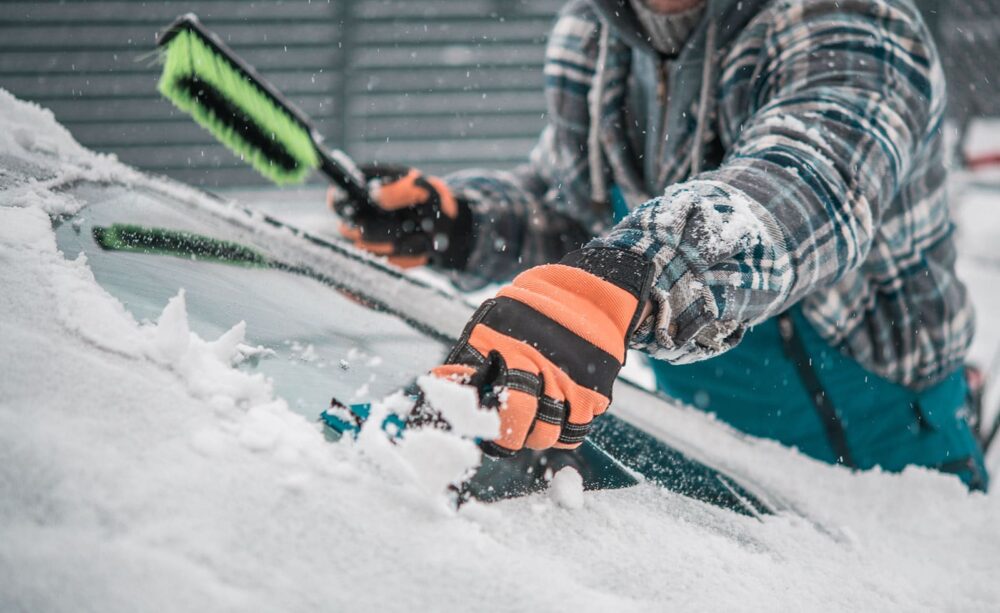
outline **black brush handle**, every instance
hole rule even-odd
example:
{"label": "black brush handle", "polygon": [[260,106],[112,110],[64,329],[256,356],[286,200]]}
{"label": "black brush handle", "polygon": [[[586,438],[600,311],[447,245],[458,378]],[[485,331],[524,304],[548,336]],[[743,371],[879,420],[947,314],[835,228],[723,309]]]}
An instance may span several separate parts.
{"label": "black brush handle", "polygon": [[370,212],[374,211],[377,207],[365,182],[363,175],[351,158],[340,150],[328,151],[320,145],[314,136],[314,143],[321,160],[320,171],[331,181],[343,189],[356,207]]}

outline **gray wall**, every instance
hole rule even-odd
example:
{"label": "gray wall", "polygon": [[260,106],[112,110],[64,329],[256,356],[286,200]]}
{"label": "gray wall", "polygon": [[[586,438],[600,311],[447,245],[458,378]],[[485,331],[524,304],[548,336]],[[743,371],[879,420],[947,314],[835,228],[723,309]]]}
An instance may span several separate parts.
{"label": "gray wall", "polygon": [[971,118],[985,116],[995,117],[1000,116],[1000,0],[917,0],[918,4],[924,13],[938,41],[949,82],[950,111],[960,124],[966,124]]}
{"label": "gray wall", "polygon": [[359,160],[376,159],[416,164],[434,173],[479,164],[506,168],[524,159],[543,122],[541,61],[545,36],[562,0],[334,0],[251,2],[239,0],[160,1],[82,0],[19,2],[0,1],[0,87],[50,108],[82,143],[98,151],[116,153],[124,162],[204,186],[261,185],[264,181],[156,93],[155,34],[178,15],[191,10],[314,119],[330,143],[344,147]]}
{"label": "gray wall", "polygon": [[[332,144],[338,144],[360,160],[375,159],[415,164],[435,173],[473,165],[509,167],[524,158],[543,123],[541,60],[545,35],[562,0],[312,0],[261,1],[227,0],[172,1],[76,0],[23,2],[0,0],[0,86],[52,109],[82,143],[99,151],[113,152],[129,164],[209,187],[264,184],[262,179],[156,94],[157,65],[152,54],[156,33],[180,13],[194,11],[313,118]],[[952,86],[953,111],[959,115],[1000,115],[1000,0],[918,0],[938,34]]]}

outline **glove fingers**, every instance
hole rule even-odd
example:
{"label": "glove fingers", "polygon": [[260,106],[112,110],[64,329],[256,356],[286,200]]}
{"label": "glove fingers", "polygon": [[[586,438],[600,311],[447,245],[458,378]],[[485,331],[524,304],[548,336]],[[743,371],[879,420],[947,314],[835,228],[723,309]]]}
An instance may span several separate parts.
{"label": "glove fingers", "polygon": [[390,263],[405,269],[426,265],[430,259],[422,245],[426,242],[422,237],[415,235],[406,237],[398,242],[376,242],[363,240],[366,232],[360,228],[342,223],[338,229],[340,234],[353,242],[355,247],[374,254],[388,256]]}
{"label": "glove fingers", "polygon": [[377,255],[381,255],[390,256],[395,254],[395,246],[391,243],[381,243],[369,242],[362,240],[356,240],[354,243],[355,247]]}
{"label": "glove fingers", "polygon": [[546,423],[536,419],[532,428],[525,442],[525,447],[530,449],[541,450],[550,448],[557,445],[562,426]]}
{"label": "glove fingers", "polygon": [[579,446],[590,432],[594,417],[606,411],[610,403],[610,399],[592,390],[578,386],[574,386],[567,395],[567,399],[569,406],[569,416],[561,434],[559,442],[555,448],[575,448]]}
{"label": "glove fingers", "polygon": [[463,364],[447,364],[436,367],[431,370],[431,374],[439,378],[445,379],[464,384],[468,383],[477,371],[474,367]]}
{"label": "glove fingers", "polygon": [[[533,431],[533,426],[537,426],[535,419],[538,403],[536,395],[519,389],[513,389],[509,386],[505,388],[504,399],[498,410],[501,423],[498,437],[491,443],[500,448],[504,455],[515,452],[525,446],[525,441]],[[448,364],[437,367],[430,371],[433,375],[463,383],[471,383],[478,375],[487,374],[483,369],[489,369],[492,365],[487,362],[478,369],[465,364]],[[500,381],[479,381],[479,385],[489,386]],[[558,427],[552,440],[558,439]]]}
{"label": "glove fingers", "polygon": [[362,250],[373,254],[386,256],[390,263],[400,268],[407,269],[425,265],[429,262],[429,257],[425,255],[409,255],[397,253],[397,246],[392,243],[374,243],[361,240],[355,240],[354,246]]}
{"label": "glove fingers", "polygon": [[364,231],[358,227],[345,224],[341,224],[338,229],[340,234],[353,242],[355,247],[368,252],[379,255],[391,255],[395,254],[395,246],[390,242],[373,242],[364,240]]}
{"label": "glove fingers", "polygon": [[[466,348],[452,354],[457,363],[474,364],[485,369],[490,360],[481,356],[502,355],[502,366],[499,373],[494,375],[496,382],[506,387],[506,401],[500,410],[501,434],[493,443],[506,450],[517,450],[523,448],[542,449],[554,447],[567,449],[579,446],[589,432],[593,417],[607,410],[610,400],[606,394],[581,385],[532,345],[512,337],[479,322],[467,333]],[[481,372],[470,365],[456,371],[464,374]],[[485,309],[488,315],[493,305]],[[481,317],[484,322],[489,315]]]}
{"label": "glove fingers", "polygon": [[578,447],[588,432],[594,415],[606,410],[610,400],[599,392],[579,386],[561,369],[548,360],[537,350],[526,343],[511,338],[485,325],[476,325],[469,337],[469,344],[483,355],[495,349],[503,355],[508,369],[533,375],[545,384],[543,388],[531,394],[511,388],[510,398],[529,396],[532,403],[517,399],[514,412],[507,415],[500,414],[508,435],[500,445],[509,449],[517,449],[526,444],[533,448],[549,447],[572,448]]}
{"label": "glove fingers", "polygon": [[412,169],[411,167],[399,164],[388,164],[373,162],[359,164],[359,169],[367,181],[378,180],[388,183],[399,179],[407,175]]}
{"label": "glove fingers", "polygon": [[406,269],[414,268],[424,266],[428,264],[429,260],[428,256],[389,256],[388,261],[395,266],[399,268]]}
{"label": "glove fingers", "polygon": [[432,238],[425,225],[433,227],[433,223],[425,220],[424,212],[414,208],[410,208],[391,213],[359,215],[350,220],[350,224],[360,231],[360,235],[352,237],[352,240],[363,239],[372,242],[392,242],[397,244],[397,253],[409,255],[423,254],[429,252],[432,246]]}
{"label": "glove fingers", "polygon": [[506,392],[506,401],[501,404],[499,411],[501,423],[499,436],[492,442],[503,448],[514,451],[523,448],[534,423],[538,401],[537,397],[522,391],[508,388]]}
{"label": "glove fingers", "polygon": [[384,180],[372,191],[375,202],[384,210],[393,211],[425,203],[430,199],[432,194],[426,181],[422,180],[422,173],[412,168],[408,173],[393,180]]}
{"label": "glove fingers", "polygon": [[533,427],[525,444],[529,449],[545,449],[553,447],[559,440],[565,422],[567,418],[567,404],[565,400],[564,386],[567,378],[549,361],[538,355],[536,359],[540,374],[541,389],[537,392],[539,399]]}
{"label": "glove fingers", "polygon": [[[454,268],[464,260],[470,223],[468,216],[460,218],[460,212],[464,210],[445,182],[439,178],[425,175],[416,169],[401,166],[369,164],[362,167],[374,206],[359,207],[344,194],[340,195],[332,188],[328,193],[328,205],[344,220],[360,230],[360,234],[340,231],[354,241],[364,240],[366,244],[358,244],[359,248],[367,249],[366,243],[393,243],[392,252],[382,248],[368,249],[381,255],[405,256],[392,263],[407,268],[437,262],[445,267]],[[449,239],[458,237],[454,244]]]}
{"label": "glove fingers", "polygon": [[345,223],[341,223],[338,228],[338,232],[347,239],[353,241],[357,241],[361,240],[362,235],[361,231],[358,227]]}
{"label": "glove fingers", "polygon": [[456,219],[458,215],[458,203],[450,189],[441,178],[433,176],[429,176],[424,178],[425,183],[434,190],[434,193],[440,201],[440,209],[443,214],[452,219]]}

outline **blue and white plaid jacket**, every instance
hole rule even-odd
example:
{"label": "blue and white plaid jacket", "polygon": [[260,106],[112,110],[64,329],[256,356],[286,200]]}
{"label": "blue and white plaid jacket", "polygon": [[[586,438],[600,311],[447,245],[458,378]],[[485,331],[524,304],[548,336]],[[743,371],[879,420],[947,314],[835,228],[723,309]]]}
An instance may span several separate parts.
{"label": "blue and white plaid jacket", "polygon": [[[633,337],[633,347],[678,364],[708,358],[736,346],[746,329],[800,303],[807,318],[826,339],[878,375],[917,389],[937,382],[961,365],[973,332],[972,309],[954,268],[955,250],[946,196],[941,129],[945,100],[944,76],[930,34],[910,0],[709,0],[706,17],[678,57],[663,61],[643,39],[626,0],[574,0],[562,10],[548,43],[545,68],[549,123],[526,166],[511,172],[466,171],[447,177],[457,194],[471,203],[478,236],[464,279],[502,280],[527,267],[554,261],[584,242],[634,251],[654,262],[659,275],[653,293],[655,312]],[[614,225],[614,193],[635,208]],[[651,99],[642,82],[659,83],[659,96]]]}

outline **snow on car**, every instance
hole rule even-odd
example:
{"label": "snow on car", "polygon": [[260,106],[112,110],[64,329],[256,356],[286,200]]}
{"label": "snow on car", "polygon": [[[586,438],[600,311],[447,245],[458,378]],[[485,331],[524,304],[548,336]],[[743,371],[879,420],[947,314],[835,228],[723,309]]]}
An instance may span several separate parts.
{"label": "snow on car", "polygon": [[[490,504],[472,500],[456,509],[441,487],[429,487],[419,470],[437,466],[434,445],[392,445],[384,435],[328,443],[316,418],[333,395],[351,402],[388,395],[437,362],[447,346],[427,332],[461,328],[470,306],[407,278],[373,273],[381,264],[314,241],[185,186],[148,176],[86,151],[45,110],[0,93],[0,451],[0,610],[469,610],[613,610],[798,608],[815,609],[991,610],[1000,602],[994,567],[1000,556],[1000,497],[969,492],[956,478],[914,467],[900,474],[857,472],[818,463],[775,443],[743,437],[709,417],[621,383],[611,411],[628,424],[730,477],[773,512],[740,512],[646,481],[631,487],[586,492],[571,472],[558,472],[553,489]],[[101,250],[94,242],[101,232],[134,227],[171,229],[169,237],[212,236],[246,256],[239,266],[203,252],[186,255]],[[408,323],[392,315],[401,302],[417,309]]]}

